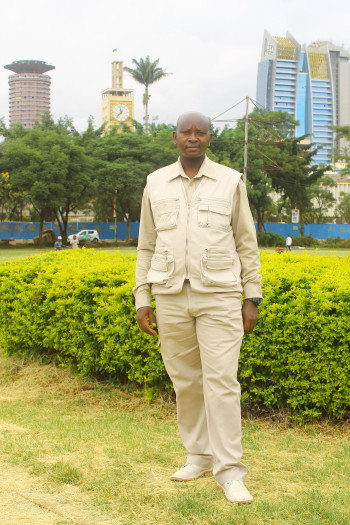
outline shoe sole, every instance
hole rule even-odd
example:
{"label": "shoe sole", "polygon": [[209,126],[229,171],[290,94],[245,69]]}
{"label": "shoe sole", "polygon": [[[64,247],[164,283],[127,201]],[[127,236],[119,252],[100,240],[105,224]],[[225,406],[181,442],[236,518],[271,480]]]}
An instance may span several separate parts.
{"label": "shoe sole", "polygon": [[171,481],[175,481],[184,482],[194,480],[199,478],[203,476],[206,476],[212,474],[212,470],[208,470],[198,475],[191,478],[180,478],[171,476],[170,479]]}

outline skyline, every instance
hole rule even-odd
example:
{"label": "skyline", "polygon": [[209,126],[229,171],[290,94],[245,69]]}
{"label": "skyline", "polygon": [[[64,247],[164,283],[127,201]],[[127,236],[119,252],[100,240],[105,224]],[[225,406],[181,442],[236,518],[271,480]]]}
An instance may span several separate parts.
{"label": "skyline", "polygon": [[[57,67],[51,73],[51,111],[55,120],[66,115],[71,118],[79,131],[86,129],[88,117],[92,115],[98,127],[101,123],[101,92],[111,86],[111,64],[114,59],[123,61],[124,65],[132,67],[131,59],[150,55],[151,60],[160,59],[159,65],[172,74],[150,87],[150,119],[158,114],[158,123],[175,123],[179,114],[188,110],[202,111],[212,119],[248,96],[255,101],[257,72],[264,29],[273,35],[282,36],[289,30],[301,44],[319,40],[327,40],[350,49],[350,6],[343,0],[330,8],[325,0],[305,2],[288,0],[282,4],[274,0],[265,6],[254,0],[249,0],[243,5],[234,5],[226,0],[218,0],[213,10],[212,2],[195,0],[190,5],[184,0],[177,1],[176,9],[160,0],[131,0],[128,4],[107,0],[101,0],[98,5],[91,1],[54,0],[48,4],[41,0],[34,0],[29,4],[23,0],[15,0],[2,8],[3,27],[0,69],[0,118],[4,117],[7,125],[9,109],[8,72],[3,66],[18,60],[42,60]],[[124,88],[135,89],[135,119],[143,122],[142,92],[144,88],[133,80],[129,74],[124,73]],[[226,114],[226,118],[242,118],[245,108],[242,104]]]}

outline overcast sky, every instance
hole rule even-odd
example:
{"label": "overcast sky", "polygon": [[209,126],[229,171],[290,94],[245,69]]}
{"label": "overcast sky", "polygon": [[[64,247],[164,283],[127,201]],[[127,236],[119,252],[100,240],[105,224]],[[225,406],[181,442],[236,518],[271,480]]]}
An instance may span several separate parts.
{"label": "overcast sky", "polygon": [[[89,115],[94,117],[96,125],[101,125],[101,90],[111,87],[111,62],[115,59],[124,61],[124,65],[132,66],[131,59],[150,55],[152,60],[160,58],[159,65],[173,74],[150,87],[150,117],[159,115],[159,122],[174,123],[181,112],[197,109],[212,118],[238,103],[248,95],[255,100],[257,67],[260,56],[264,29],[274,36],[285,36],[287,30],[302,44],[318,40],[329,40],[350,50],[350,0],[211,0],[10,0],[1,4],[0,85],[0,116],[8,123],[8,77],[11,72],[1,67],[14,61],[26,59],[42,60],[57,67],[50,74],[52,79],[51,98],[51,110],[55,119],[67,115],[72,118],[80,131],[85,129]],[[142,98],[143,88],[124,72],[124,87],[135,89],[135,118],[141,122],[143,117]],[[244,113],[244,103],[226,114],[227,118],[241,117]],[[112,53],[114,47],[118,49],[117,55]]]}

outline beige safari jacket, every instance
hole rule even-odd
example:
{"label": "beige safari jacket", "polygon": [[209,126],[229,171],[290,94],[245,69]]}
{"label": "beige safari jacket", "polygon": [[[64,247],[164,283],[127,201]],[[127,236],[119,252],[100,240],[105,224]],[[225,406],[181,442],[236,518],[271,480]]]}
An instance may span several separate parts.
{"label": "beige safari jacket", "polygon": [[202,293],[233,291],[239,293],[244,292],[245,298],[254,297],[262,297],[259,254],[254,223],[250,210],[245,187],[239,172],[216,163],[206,157],[197,175],[191,180],[185,175],[180,161],[152,173],[148,176],[142,203],[137,259],[135,295],[136,309],[151,305],[151,291],[155,294],[166,294],[179,293],[183,286],[184,280],[188,279],[193,290]]}

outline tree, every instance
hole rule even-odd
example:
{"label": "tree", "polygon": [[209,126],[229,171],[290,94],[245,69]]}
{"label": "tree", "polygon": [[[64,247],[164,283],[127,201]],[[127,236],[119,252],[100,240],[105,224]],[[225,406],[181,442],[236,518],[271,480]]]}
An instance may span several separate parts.
{"label": "tree", "polygon": [[[264,163],[261,157],[257,156],[254,144],[257,138],[257,131],[254,126],[250,126],[248,132],[249,139],[248,144],[248,150],[249,166],[247,172],[247,192],[253,215],[257,222],[258,231],[262,230],[265,219],[265,213],[272,203],[270,195],[272,188],[264,170]],[[237,123],[236,129],[230,129],[227,127],[219,134],[214,134],[211,149],[220,163],[231,167],[243,173],[244,161],[244,123],[243,119]]]}
{"label": "tree", "polygon": [[15,126],[1,146],[0,168],[9,172],[11,188],[16,193],[26,192],[29,200],[38,214],[40,222],[40,236],[43,229],[44,222],[48,220],[57,220],[62,237],[67,235],[68,214],[87,204],[92,196],[92,183],[90,173],[89,160],[86,155],[83,148],[77,145],[71,131],[60,120],[57,125],[49,118],[28,131]]}
{"label": "tree", "polygon": [[7,137],[9,134],[9,130],[6,126],[4,120],[4,118],[1,118],[0,121],[0,137]]}
{"label": "tree", "polygon": [[264,169],[271,182],[272,188],[281,195],[284,201],[288,200],[292,208],[300,209],[300,226],[301,235],[304,235],[305,228],[306,212],[311,207],[311,201],[308,192],[308,188],[321,178],[328,167],[312,165],[312,160],[318,149],[307,141],[305,136],[295,137],[294,132],[297,122],[287,112],[267,112],[256,110],[252,114],[251,121],[259,130],[259,141],[256,148],[264,159]]}
{"label": "tree", "polygon": [[90,152],[93,156],[95,180],[97,194],[94,206],[97,218],[104,221],[111,220],[117,190],[117,219],[127,221],[127,239],[130,240],[130,221],[139,220],[142,195],[147,175],[151,172],[165,165],[175,161],[177,157],[176,148],[164,147],[167,141],[162,137],[152,136],[145,134],[126,132],[121,134],[112,128],[108,133],[95,142],[94,147]]}
{"label": "tree", "polygon": [[[273,189],[270,177],[267,172],[267,168],[278,168],[272,157],[276,155],[276,144],[282,141],[293,132],[296,122],[289,114],[282,112],[266,112],[255,110],[247,116],[249,120],[248,135],[248,152],[247,185],[248,196],[253,215],[257,222],[258,231],[262,230],[267,213],[273,209],[273,202],[271,195]],[[220,163],[230,166],[243,173],[244,165],[244,153],[245,119],[241,118],[237,123],[236,128],[232,129],[225,127],[220,134],[217,130],[213,130],[212,150]]]}
{"label": "tree", "polygon": [[[301,232],[303,235],[306,210],[310,208],[310,198],[306,189],[322,176],[327,167],[312,166],[312,158],[317,150],[302,140],[306,137],[294,137],[294,131],[297,123],[292,116],[285,112],[268,112],[256,109],[249,114],[248,143],[247,187],[249,200],[258,223],[258,229],[261,230],[267,211],[272,207],[272,200],[270,194],[272,189],[281,194],[284,201],[289,201],[290,207],[300,209],[301,221]],[[244,150],[244,130],[245,118],[238,121],[235,129],[225,128],[221,134],[214,134],[212,148],[219,161],[243,172],[244,162],[243,156]]]}
{"label": "tree", "polygon": [[307,213],[309,219],[308,222],[313,222],[317,224],[325,222],[330,219],[328,213],[333,206],[336,200],[332,191],[331,188],[336,187],[336,184],[332,178],[324,175],[323,177],[310,186],[307,190],[309,198],[312,204]]}
{"label": "tree", "polygon": [[7,209],[9,204],[10,198],[10,191],[11,186],[9,180],[9,174],[7,173],[0,173],[0,204],[1,208],[0,215],[0,221],[4,221],[7,214]]}
{"label": "tree", "polygon": [[159,59],[157,59],[152,62],[148,54],[145,59],[141,58],[139,60],[131,59],[136,68],[124,67],[124,70],[130,74],[137,82],[145,86],[145,92],[143,95],[143,104],[145,108],[145,129],[148,130],[148,117],[149,119],[148,110],[148,104],[150,96],[148,89],[149,85],[150,85],[171,74],[172,73],[167,73],[164,69],[158,66],[159,62]]}
{"label": "tree", "polygon": [[346,223],[350,223],[350,194],[346,194],[343,192],[340,194],[342,195],[342,199],[337,207],[337,213],[344,219]]}

